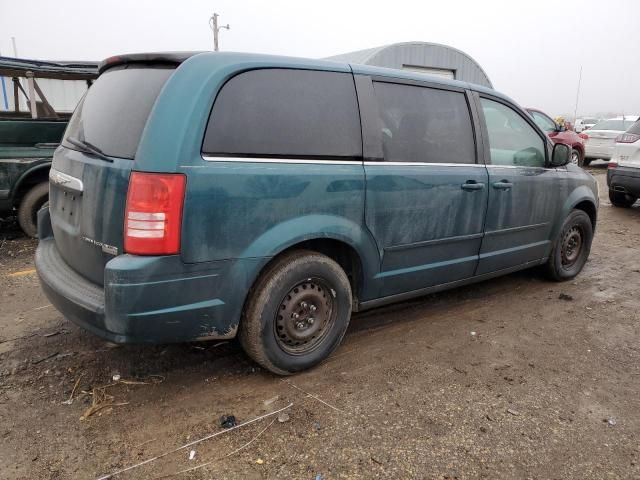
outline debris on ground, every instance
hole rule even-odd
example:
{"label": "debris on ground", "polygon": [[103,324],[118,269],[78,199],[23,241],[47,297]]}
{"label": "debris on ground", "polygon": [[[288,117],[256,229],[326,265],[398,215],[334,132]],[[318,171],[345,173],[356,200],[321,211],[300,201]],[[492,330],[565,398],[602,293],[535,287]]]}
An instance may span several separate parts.
{"label": "debris on ground", "polygon": [[279,396],[277,395],[273,397],[264,401],[263,404],[265,409],[267,409],[276,402],[279,398]]}
{"label": "debris on ground", "polygon": [[507,409],[507,413],[511,414],[512,415],[517,416],[521,414],[517,411],[512,409]]}
{"label": "debris on ground", "polygon": [[195,450],[191,450],[189,454],[189,460],[194,460],[196,455],[196,451]]}
{"label": "debris on ground", "polygon": [[284,423],[288,421],[289,421],[290,417],[288,413],[284,412],[278,415],[277,419],[279,423]]}
{"label": "debris on ground", "polygon": [[573,300],[573,296],[564,293],[560,293],[560,294],[558,297],[558,299],[567,301],[571,301]]}
{"label": "debris on ground", "polygon": [[259,465],[260,465],[264,464],[264,460],[260,458],[259,458],[254,462]]}
{"label": "debris on ground", "polygon": [[615,418],[606,418],[602,420],[610,426],[614,426],[618,423],[617,422]]}
{"label": "debris on ground", "polygon": [[219,423],[220,427],[228,429],[229,428],[235,427],[237,425],[237,421],[235,416],[233,415],[222,415],[219,420]]}

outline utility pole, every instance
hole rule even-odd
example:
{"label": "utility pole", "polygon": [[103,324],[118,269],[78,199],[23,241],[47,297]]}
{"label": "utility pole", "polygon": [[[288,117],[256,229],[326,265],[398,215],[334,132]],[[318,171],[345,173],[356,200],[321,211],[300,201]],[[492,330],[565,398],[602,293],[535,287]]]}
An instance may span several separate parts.
{"label": "utility pole", "polygon": [[574,116],[573,120],[574,126],[577,119],[577,111],[578,107],[579,97],[581,82],[582,70],[582,66],[580,66],[579,77],[577,90],[575,107],[574,112]]}
{"label": "utility pole", "polygon": [[230,30],[229,24],[222,26],[218,26],[218,20],[219,14],[213,13],[209,20],[210,22],[210,26],[213,32],[214,40],[214,51],[219,51],[218,36],[220,30],[225,29]]}

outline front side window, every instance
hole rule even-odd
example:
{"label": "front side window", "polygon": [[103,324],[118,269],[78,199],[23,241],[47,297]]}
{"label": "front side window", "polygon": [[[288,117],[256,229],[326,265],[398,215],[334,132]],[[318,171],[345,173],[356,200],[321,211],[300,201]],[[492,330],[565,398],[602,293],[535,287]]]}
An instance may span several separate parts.
{"label": "front side window", "polygon": [[544,131],[548,133],[556,131],[556,125],[554,121],[545,115],[540,113],[541,112],[532,111],[531,114],[536,124]]}
{"label": "front side window", "polygon": [[516,111],[501,103],[488,99],[482,98],[481,102],[489,138],[491,164],[496,165],[533,167],[545,167],[545,143],[535,130]]}
{"label": "front side window", "polygon": [[216,155],[351,158],[362,157],[362,148],[360,122],[354,83],[351,73],[282,69],[263,69],[244,72],[234,77],[224,85],[217,97],[207,127],[203,144],[203,153]]}
{"label": "front side window", "polygon": [[381,122],[384,156],[386,161],[438,163],[456,163],[471,164],[476,162],[474,138],[468,106],[463,93],[416,86],[378,82],[374,82],[374,90],[378,103]]}

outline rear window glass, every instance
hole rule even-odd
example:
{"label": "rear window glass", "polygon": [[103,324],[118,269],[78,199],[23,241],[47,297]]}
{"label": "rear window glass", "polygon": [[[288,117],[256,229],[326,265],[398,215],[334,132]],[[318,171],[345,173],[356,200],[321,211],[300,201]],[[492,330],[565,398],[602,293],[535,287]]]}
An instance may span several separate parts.
{"label": "rear window glass", "polygon": [[635,122],[631,120],[612,119],[610,120],[604,120],[594,125],[591,129],[594,130],[606,130],[621,131],[625,131]]}
{"label": "rear window glass", "polygon": [[207,128],[203,144],[203,152],[207,154],[241,156],[277,156],[345,158],[361,157],[362,148],[359,116],[353,77],[348,73],[279,69],[264,69],[246,72],[233,77],[221,90],[216,99]]}
{"label": "rear window glass", "polygon": [[375,95],[378,101],[381,122],[384,156],[386,161],[440,163],[475,163],[475,145],[469,110],[463,93],[422,87],[379,82],[374,82]]}
{"label": "rear window glass", "polygon": [[635,134],[640,135],[640,120],[639,120],[630,127],[627,131],[627,133]]}
{"label": "rear window glass", "polygon": [[170,75],[176,70],[172,68],[149,68],[130,66],[123,68],[116,68],[108,70],[97,79],[78,106],[71,119],[63,143],[68,148],[79,149],[65,139],[70,137],[81,142],[88,142],[101,150],[105,155],[130,159],[134,158],[142,133],[152,107],[160,91]]}

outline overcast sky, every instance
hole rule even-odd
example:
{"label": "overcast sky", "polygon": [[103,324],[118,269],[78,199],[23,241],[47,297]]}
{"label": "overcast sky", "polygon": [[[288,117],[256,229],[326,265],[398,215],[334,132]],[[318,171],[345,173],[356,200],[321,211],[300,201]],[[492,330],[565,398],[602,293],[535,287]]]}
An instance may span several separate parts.
{"label": "overcast sky", "polygon": [[290,1],[112,0],[101,2],[86,0],[0,0],[0,53],[13,56],[11,37],[15,37],[19,56],[25,58],[72,60],[100,60],[113,54],[146,51],[212,49],[212,33],[207,20],[214,11],[220,14],[222,24],[230,23],[232,29],[221,31],[220,50],[268,53],[318,58],[396,42],[425,41],[451,45],[469,54],[483,67],[496,89],[510,96],[522,105],[540,108],[553,115],[574,111],[580,65],[583,69],[578,112],[584,114],[599,112],[620,112],[640,114],[640,0],[522,1],[473,0],[427,1]]}

